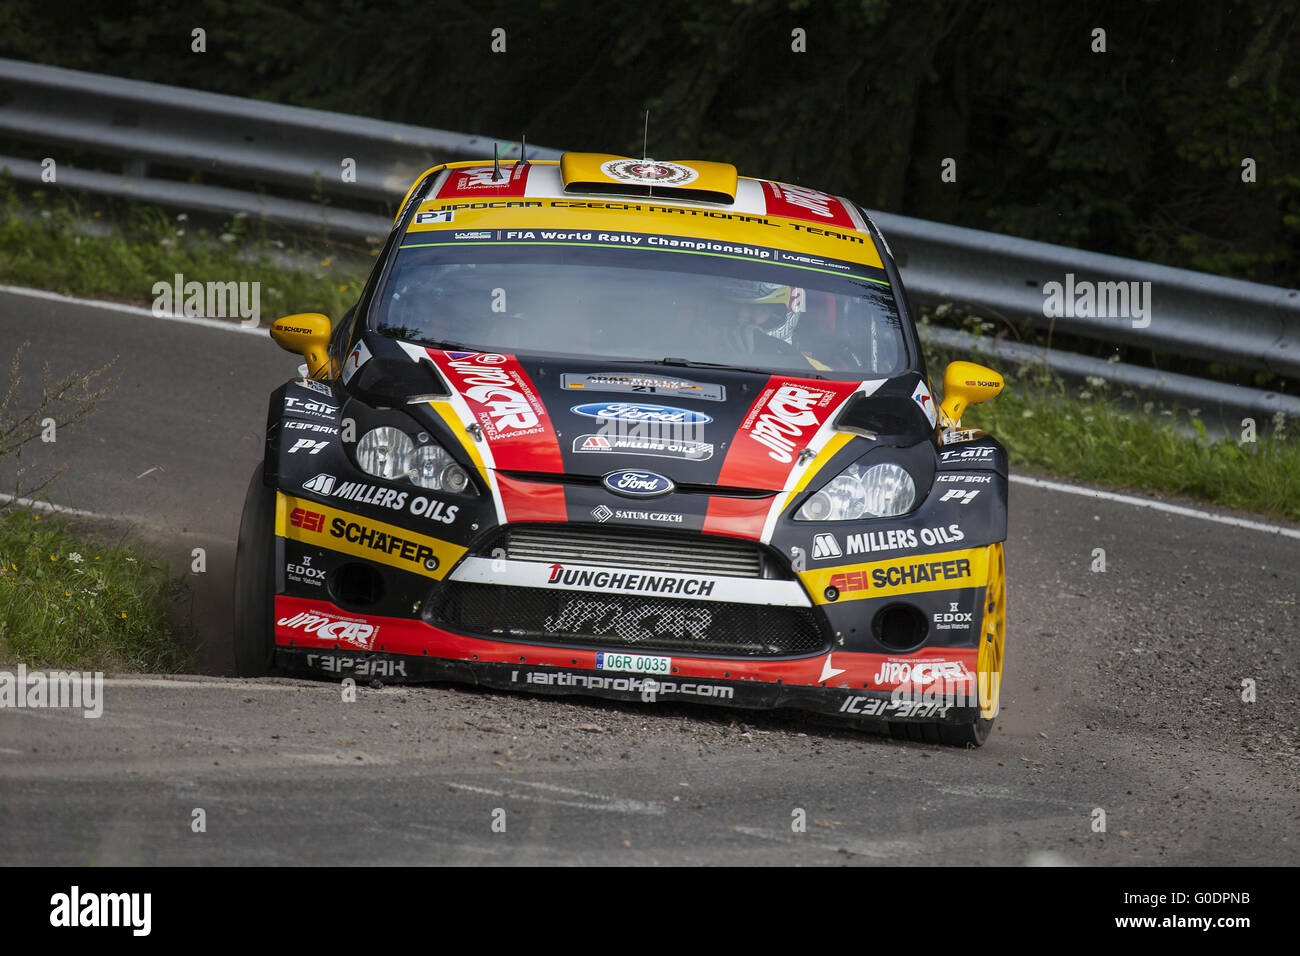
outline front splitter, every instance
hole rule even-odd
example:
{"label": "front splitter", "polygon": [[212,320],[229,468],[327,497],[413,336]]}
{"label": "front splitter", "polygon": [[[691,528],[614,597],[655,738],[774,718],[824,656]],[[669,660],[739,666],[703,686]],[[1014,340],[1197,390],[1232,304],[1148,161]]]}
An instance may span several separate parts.
{"label": "front splitter", "polygon": [[581,695],[624,701],[705,704],[760,710],[791,709],[835,716],[853,725],[879,730],[891,723],[927,723],[970,724],[979,718],[978,704],[960,696],[914,691],[906,692],[807,686],[765,681],[706,678],[667,678],[521,663],[457,660],[380,652],[356,652],[319,648],[277,646],[276,655],[277,670],[290,675],[401,684],[447,681],[479,685],[495,689],[554,695]]}

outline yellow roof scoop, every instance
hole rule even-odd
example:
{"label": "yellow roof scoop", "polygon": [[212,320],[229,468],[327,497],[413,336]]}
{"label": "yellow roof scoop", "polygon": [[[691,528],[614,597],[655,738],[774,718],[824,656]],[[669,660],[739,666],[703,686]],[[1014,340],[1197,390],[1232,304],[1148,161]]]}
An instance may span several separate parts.
{"label": "yellow roof scoop", "polygon": [[709,162],[671,162],[648,159],[636,159],[607,154],[577,153],[570,152],[563,155],[560,162],[563,185],[567,193],[595,193],[685,199],[732,205],[736,196],[738,173],[732,164]]}

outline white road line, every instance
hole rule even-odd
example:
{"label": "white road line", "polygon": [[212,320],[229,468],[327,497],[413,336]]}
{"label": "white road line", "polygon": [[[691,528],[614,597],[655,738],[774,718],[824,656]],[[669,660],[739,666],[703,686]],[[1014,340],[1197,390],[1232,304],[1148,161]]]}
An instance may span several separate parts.
{"label": "white road line", "polygon": [[[226,681],[170,679],[160,678],[102,678],[102,684],[106,687],[188,689],[215,689],[238,690],[244,693],[267,690],[296,691],[320,688],[334,688],[337,694],[337,685],[332,683],[306,682],[299,684],[282,684],[262,683],[247,679],[230,679]],[[0,712],[56,711],[60,708],[32,708],[0,707]]]}
{"label": "white road line", "polygon": [[1251,520],[1222,515],[1158,501],[1089,488],[1022,476],[1012,475],[1010,481],[1048,490],[1121,503],[1188,517],[1274,534],[1300,539],[1300,530]]}
{"label": "white road line", "polygon": [[652,815],[661,815],[666,811],[663,805],[610,796],[539,782],[519,780],[517,784],[554,793],[577,797],[584,797],[591,800],[604,802],[599,805],[606,809],[620,812],[637,813],[648,813]]}
{"label": "white road line", "polygon": [[749,826],[732,826],[733,831],[744,835],[789,845],[798,844],[809,845],[824,852],[837,852],[841,850],[856,855],[874,859],[895,860],[909,854],[920,854],[924,846],[921,841],[901,839],[867,842],[847,837],[838,839],[819,839],[801,835],[796,837],[781,831]]}
{"label": "white road line", "polygon": [[[58,505],[47,502],[4,494],[0,494],[0,505],[16,504],[21,507],[47,513],[54,513],[82,517],[106,519],[114,519],[114,516]],[[122,515],[116,517],[131,519],[135,516]]]}
{"label": "white road line", "polygon": [[454,789],[498,797],[504,797],[517,800],[590,810],[647,815],[663,815],[667,810],[663,805],[591,793],[544,783],[521,781],[510,782],[562,794],[589,798],[583,801],[555,799],[534,794],[495,789],[456,782],[449,782],[448,786]]}
{"label": "white road line", "polygon": [[[157,678],[104,678],[103,683],[105,687],[172,688],[199,689],[237,689],[244,692],[255,690],[275,690],[298,691],[317,686],[314,682],[300,685],[293,685],[262,683],[244,679],[231,679],[227,682]],[[337,686],[332,684],[319,684],[325,688]]]}
{"label": "white road line", "polygon": [[5,285],[0,285],[0,292],[69,304],[86,306],[144,317],[161,319],[229,331],[265,335],[269,334],[266,328],[244,326],[238,322],[211,318],[180,315],[172,313],[159,315],[148,308],[109,301],[86,299],[65,295],[44,290]]}

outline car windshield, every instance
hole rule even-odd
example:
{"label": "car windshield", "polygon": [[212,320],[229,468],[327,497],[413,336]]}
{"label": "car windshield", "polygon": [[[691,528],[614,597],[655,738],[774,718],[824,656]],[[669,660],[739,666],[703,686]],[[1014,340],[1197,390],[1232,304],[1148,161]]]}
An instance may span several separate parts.
{"label": "car windshield", "polygon": [[480,351],[552,354],[629,361],[684,359],[688,362],[842,377],[889,377],[903,372],[909,361],[900,315],[888,283],[879,278],[709,254],[545,245],[457,243],[408,245],[399,250],[371,317],[371,327],[380,334],[428,345]]}

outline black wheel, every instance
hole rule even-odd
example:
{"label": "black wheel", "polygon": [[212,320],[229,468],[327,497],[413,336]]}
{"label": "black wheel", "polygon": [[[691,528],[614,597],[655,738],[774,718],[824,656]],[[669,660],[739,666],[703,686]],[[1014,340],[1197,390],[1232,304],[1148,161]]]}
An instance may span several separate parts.
{"label": "black wheel", "polygon": [[233,645],[236,675],[243,677],[263,676],[271,672],[274,660],[273,601],[275,537],[274,533],[275,491],[263,484],[260,464],[254,471],[245,500],[237,546],[234,580]]}
{"label": "black wheel", "polygon": [[895,722],[889,725],[890,734],[895,739],[960,747],[978,747],[983,745],[988,738],[992,728],[993,720],[980,717],[970,724],[931,724]]}
{"label": "black wheel", "polygon": [[949,746],[968,747],[978,747],[983,745],[991,733],[993,721],[991,718],[977,717],[974,723],[962,725],[942,725],[938,726],[940,742]]}

